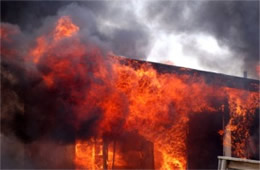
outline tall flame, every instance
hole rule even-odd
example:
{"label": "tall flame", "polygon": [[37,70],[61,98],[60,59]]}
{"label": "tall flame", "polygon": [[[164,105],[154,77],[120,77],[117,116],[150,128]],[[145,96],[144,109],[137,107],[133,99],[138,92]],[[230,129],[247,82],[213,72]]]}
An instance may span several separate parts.
{"label": "tall flame", "polygon": [[[248,146],[248,140],[250,136],[249,131],[250,125],[254,116],[255,112],[255,109],[259,107],[259,94],[257,93],[251,93],[247,91],[234,89],[227,89],[229,107],[230,111],[230,119],[226,127],[225,128],[226,132],[230,132],[232,133],[231,138],[231,145],[233,152],[234,157],[247,158],[250,156],[246,151],[246,147]],[[224,140],[224,145],[228,145],[229,144],[225,141]]]}

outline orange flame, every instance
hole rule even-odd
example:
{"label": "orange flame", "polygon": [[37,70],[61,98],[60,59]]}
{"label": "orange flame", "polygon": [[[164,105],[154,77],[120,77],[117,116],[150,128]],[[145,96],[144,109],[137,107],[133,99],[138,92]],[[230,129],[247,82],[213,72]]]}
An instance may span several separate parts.
{"label": "orange flame", "polygon": [[[74,24],[73,23],[70,18],[71,17],[65,16],[64,16],[60,18],[56,24],[55,31],[54,29],[53,34],[48,37],[42,36],[41,36],[37,38],[37,42],[35,48],[31,50],[29,56],[31,56],[34,58],[32,59],[34,63],[38,63],[41,57],[42,56],[51,49],[54,48],[55,48],[57,41],[61,40],[61,39],[66,37],[70,37],[79,31],[79,27]],[[52,38],[56,41],[48,41],[48,39],[50,37]]]}
{"label": "orange flame", "polygon": [[[45,85],[49,88],[66,85],[66,89],[71,92],[69,101],[77,106],[73,109],[79,122],[87,119],[89,115],[87,111],[99,106],[102,110],[102,119],[96,126],[98,130],[98,135],[87,140],[76,140],[75,147],[75,164],[77,169],[85,168],[92,169],[100,169],[104,168],[103,158],[105,154],[103,148],[105,147],[101,137],[105,134],[117,134],[123,131],[131,132],[136,131],[148,141],[154,144],[155,169],[187,169],[187,149],[186,142],[188,133],[187,129],[189,121],[189,114],[198,114],[205,111],[210,112],[214,112],[219,110],[209,102],[212,97],[215,99],[224,99],[228,96],[228,101],[230,112],[230,119],[224,131],[218,133],[223,134],[228,131],[232,131],[232,146],[235,156],[240,157],[247,157],[245,150],[246,145],[249,135],[249,127],[250,121],[255,113],[255,109],[259,107],[259,98],[257,93],[235,89],[210,86],[205,82],[203,78],[196,75],[181,75],[166,73],[160,73],[149,64],[141,64],[134,61],[130,61],[126,64],[121,64],[121,58],[113,56],[109,61],[104,61],[100,52],[95,48],[87,48],[75,34],[79,31],[79,27],[74,24],[67,15],[59,19],[54,30],[51,35],[41,36],[37,39],[36,46],[29,52],[30,60],[37,65],[40,64],[46,64],[50,70],[42,73],[42,78]],[[124,167],[127,163],[120,152],[114,152],[110,145],[108,145],[108,156],[106,164],[108,169],[112,169],[113,163],[119,167]],[[91,84],[90,91],[80,87],[79,81],[83,81],[86,84]],[[70,39],[70,44],[60,43],[64,37]],[[91,69],[91,74],[95,79],[87,79],[90,67]],[[92,63],[86,63],[85,56],[91,56],[88,61]],[[112,67],[107,70],[106,63]],[[78,128],[78,122],[76,122],[74,127]],[[101,113],[97,112],[95,116]]]}
{"label": "orange flame", "polygon": [[70,37],[74,34],[79,31],[79,27],[72,23],[71,18],[67,16],[64,16],[58,20],[54,33],[54,40],[60,40],[61,38]]}
{"label": "orange flame", "polygon": [[[113,132],[113,126],[117,126],[118,122],[125,119],[122,131],[130,131],[137,130],[139,134],[154,144],[155,169],[187,169],[187,150],[186,145],[187,133],[187,129],[190,113],[199,113],[205,111],[211,112],[220,109],[212,107],[208,100],[214,93],[216,98],[223,98],[228,95],[231,118],[225,130],[234,132],[234,136],[232,136],[232,146],[234,149],[234,155],[240,157],[245,157],[245,145],[249,135],[248,126],[249,120],[245,117],[254,115],[254,110],[258,107],[256,103],[255,94],[238,90],[219,88],[207,85],[201,77],[194,75],[191,82],[191,76],[182,76],[174,74],[164,73],[158,73],[151,65],[147,64],[139,65],[138,69],[134,66],[136,63],[132,61],[127,65],[120,63],[120,58],[114,56],[111,63],[112,67],[113,78],[108,78],[109,73],[106,69],[98,51],[88,51],[95,56],[96,68],[93,72],[94,76],[106,82],[106,86],[111,87],[112,91],[111,94],[107,95],[107,87],[98,84],[92,85],[94,90],[90,90],[88,94],[84,96],[84,91],[80,94],[74,91],[73,98],[81,96],[82,100],[78,102],[77,112],[79,120],[84,120],[86,116],[85,111],[91,107],[97,105],[101,107],[104,111],[104,115],[102,120],[99,124],[99,135],[106,133],[120,133],[118,132]],[[72,38],[71,36],[79,30],[77,26],[73,24],[70,18],[66,16],[58,20],[53,36],[53,40],[46,44],[46,39],[40,36],[37,40],[37,46],[31,53],[34,57],[33,61],[37,64],[45,52],[50,51],[58,46],[60,39],[67,37],[71,37],[75,42],[75,47],[65,52],[65,57],[59,60],[45,55],[45,60],[53,70],[47,74],[43,75],[43,79],[48,87],[52,87],[55,83],[54,80],[58,79],[72,85],[73,78],[79,76],[86,77],[86,67],[80,64],[75,66],[71,65],[72,59],[68,56],[74,56],[73,60],[77,60],[81,61],[83,56],[87,51],[78,38]],[[101,159],[103,154],[102,147],[104,147],[101,139],[97,138],[86,141],[76,141],[75,150],[75,163],[77,168],[81,168],[100,169],[104,168]],[[111,155],[115,154],[117,164],[123,165],[125,162],[119,153],[116,154],[109,149],[108,154],[107,165],[111,168]],[[121,101],[123,95],[128,101]],[[235,121],[240,120],[240,125]],[[130,110],[123,110],[128,107]],[[98,97],[96,91],[100,94]]]}
{"label": "orange flame", "polygon": [[[252,103],[252,94],[247,92],[251,98],[242,100],[244,92],[228,89],[212,87],[206,84],[202,78],[194,76],[195,81],[190,81],[191,76],[182,76],[168,73],[160,74],[148,64],[140,65],[138,69],[134,67],[135,63],[131,61],[128,65],[120,64],[120,58],[114,57],[111,63],[113,72],[117,76],[112,79],[112,82],[107,80],[107,71],[103,68],[101,63],[96,63],[101,66],[93,74],[105,81],[114,88],[114,93],[108,96],[103,96],[101,100],[96,97],[96,90],[102,94],[107,89],[99,85],[95,86],[95,90],[91,91],[78,107],[79,119],[84,119],[84,110],[88,107],[95,105],[101,106],[105,112],[104,117],[99,125],[100,133],[113,133],[113,126],[117,124],[120,120],[125,119],[124,130],[128,131],[137,130],[139,134],[143,136],[154,144],[154,153],[155,158],[160,158],[161,161],[155,160],[155,169],[187,169],[187,150],[186,146],[187,130],[189,120],[188,113],[198,113],[204,111],[214,112],[219,108],[214,108],[208,101],[210,94],[218,94],[214,97],[220,98],[224,98],[226,92],[229,97],[229,102],[231,118],[227,126],[225,131],[229,131],[236,132],[235,137],[232,135],[232,147],[235,149],[234,154],[239,157],[244,157],[245,143],[249,135],[248,130],[248,120],[245,118],[248,113],[252,114],[257,105]],[[77,168],[103,169],[103,165],[100,160],[103,154],[102,148],[103,146],[101,139],[92,139],[87,141],[76,141],[75,150],[75,162]],[[70,64],[71,59],[56,60],[49,58],[50,62],[48,62],[53,71],[43,76],[46,85],[50,87],[55,83],[53,78],[58,78],[70,82],[70,79],[78,74],[84,76],[84,69],[80,66],[75,68]],[[34,55],[34,61],[38,62],[42,54],[48,49],[55,48],[57,41],[64,37],[69,37],[80,29],[71,22],[68,17],[63,17],[58,22],[53,35],[54,41],[47,46],[43,40],[38,39],[38,46],[35,50]],[[86,52],[82,46],[79,40],[77,40],[77,48],[70,54],[81,60],[80,56]],[[245,128],[234,122],[239,116]],[[118,152],[115,156],[121,161],[120,165],[125,164]],[[127,106],[121,100],[122,95],[128,99]],[[111,166],[111,158],[108,158],[107,166]],[[108,155],[111,157],[112,151],[110,150]],[[128,106],[128,111],[122,110]],[[122,113],[128,112],[127,116]]]}
{"label": "orange flame", "polygon": [[[250,137],[249,130],[250,125],[253,117],[255,113],[255,109],[259,107],[259,94],[242,90],[234,89],[226,89],[228,95],[229,101],[228,99],[230,111],[230,119],[225,129],[226,133],[228,131],[232,133],[231,138],[231,145],[233,150],[232,154],[236,157],[244,158],[248,158],[249,156],[246,150],[247,145],[249,137]],[[223,141],[224,146],[225,145],[229,145],[227,141]]]}
{"label": "orange flame", "polygon": [[30,55],[34,56],[33,57],[33,61],[34,63],[38,63],[40,58],[44,52],[46,52],[47,49],[48,51],[48,46],[46,40],[42,35],[41,37],[37,38],[37,46],[32,50]]}

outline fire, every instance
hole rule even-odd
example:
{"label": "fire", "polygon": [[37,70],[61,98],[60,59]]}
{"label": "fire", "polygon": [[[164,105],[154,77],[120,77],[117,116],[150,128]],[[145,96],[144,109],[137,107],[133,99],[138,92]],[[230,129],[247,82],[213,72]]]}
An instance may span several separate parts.
{"label": "fire", "polygon": [[[225,89],[227,90],[229,101],[228,99],[230,111],[230,119],[225,129],[227,131],[225,132],[230,132],[232,133],[231,138],[232,143],[231,144],[233,151],[233,155],[237,157],[244,158],[248,158],[249,156],[247,152],[246,151],[246,147],[248,143],[249,135],[250,137],[249,130],[250,124],[255,113],[255,108],[259,108],[259,95],[258,93],[254,93],[242,90],[232,89]],[[224,145],[228,145],[226,141],[224,141]]]}
{"label": "fire", "polygon": [[[56,24],[55,30],[52,33],[52,34],[45,36],[41,36],[37,38],[36,42],[36,46],[30,52],[29,56],[32,56],[32,59],[34,63],[38,63],[40,59],[45,53],[54,48],[57,46],[58,41],[62,40],[63,38],[70,37],[73,35],[74,35],[79,31],[79,27],[72,23],[71,19],[67,16],[64,16],[60,18]],[[76,39],[74,39],[74,42],[78,40]]]}
{"label": "fire", "polygon": [[34,63],[38,63],[41,56],[44,52],[47,52],[45,51],[49,49],[48,48],[46,40],[43,36],[38,38],[37,39],[37,45],[31,52],[32,57],[33,55],[33,61]]}
{"label": "fire", "polygon": [[[60,17],[51,34],[39,36],[36,40],[35,46],[28,51],[26,62],[32,62],[37,66],[43,83],[48,89],[57,93],[67,102],[71,105],[71,111],[77,116],[70,122],[77,132],[78,138],[75,142],[75,169],[85,168],[90,169],[104,169],[123,168],[127,166],[129,161],[124,156],[120,148],[116,148],[116,137],[125,132],[136,132],[153,145],[154,163],[154,169],[187,169],[187,149],[186,142],[188,133],[187,129],[189,122],[189,114],[199,114],[203,112],[215,112],[224,109],[215,106],[210,102],[212,98],[224,100],[227,96],[230,113],[230,119],[225,129],[218,132],[222,135],[228,131],[232,132],[232,147],[234,156],[241,157],[247,157],[245,149],[249,134],[250,121],[255,113],[255,109],[259,107],[259,98],[257,93],[229,88],[217,87],[207,84],[202,77],[195,75],[182,75],[167,73],[160,73],[149,64],[141,64],[135,61],[123,59],[115,56],[103,56],[97,48],[84,45],[77,34],[80,30],[78,26],[74,24],[69,16]],[[82,130],[82,125],[90,120],[94,120],[92,126]],[[138,155],[142,158],[141,152],[133,151],[132,155]],[[91,136],[84,136],[87,131],[93,132]],[[106,136],[109,136],[110,142],[107,142]],[[63,41],[66,38],[69,42]]]}
{"label": "fire", "polygon": [[62,38],[66,37],[70,37],[74,34],[79,31],[79,27],[72,23],[71,18],[68,16],[63,16],[63,17],[59,19],[55,28],[54,35],[54,40],[60,40]]}
{"label": "fire", "polygon": [[76,153],[75,163],[77,164],[78,168],[83,167],[81,168],[95,169],[95,148],[92,143],[93,143],[93,140],[86,142],[77,141],[75,145],[75,155]]}
{"label": "fire", "polygon": [[[116,167],[124,167],[127,163],[123,160],[121,155],[115,151],[115,142],[114,144],[110,143],[106,147],[105,149],[103,141],[101,138],[91,138],[90,140],[86,141],[77,141],[75,147],[75,156],[76,154],[75,161],[78,169],[113,169]],[[105,157],[106,161],[104,165],[103,160]]]}

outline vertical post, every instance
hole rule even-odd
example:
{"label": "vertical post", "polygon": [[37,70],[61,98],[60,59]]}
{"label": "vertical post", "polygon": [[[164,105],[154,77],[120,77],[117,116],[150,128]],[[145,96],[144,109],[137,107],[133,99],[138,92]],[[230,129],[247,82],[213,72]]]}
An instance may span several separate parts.
{"label": "vertical post", "polygon": [[[222,154],[224,157],[225,153],[224,141],[225,129],[225,118],[224,105],[222,105],[222,129],[224,133],[222,137],[222,141],[223,139],[222,143],[223,147],[223,152]],[[219,164],[221,163],[219,159]],[[217,166],[219,167],[221,166]]]}
{"label": "vertical post", "polygon": [[116,141],[114,139],[113,146],[113,154],[112,165],[112,169],[114,169],[115,156],[116,148]]}
{"label": "vertical post", "polygon": [[218,170],[220,170],[221,165],[221,161],[218,157]]}
{"label": "vertical post", "polygon": [[231,157],[232,155],[232,146],[231,148],[232,144],[231,137],[231,132],[230,130],[226,130],[224,135],[224,139],[223,139],[225,144],[224,144],[223,148],[224,146],[224,156],[228,156]]}
{"label": "vertical post", "polygon": [[227,160],[221,159],[220,165],[220,169],[218,170],[226,170],[227,164]]}
{"label": "vertical post", "polygon": [[107,139],[106,141],[104,137],[103,139],[103,146],[102,150],[103,154],[103,169],[106,170],[107,168],[108,153],[108,144]]}
{"label": "vertical post", "polygon": [[232,150],[231,145],[232,147],[231,138],[231,131],[229,129],[225,129],[225,107],[223,107],[222,112],[223,112],[222,117],[223,115],[222,123],[223,121],[223,129],[224,133],[223,140],[223,155],[225,156],[229,156],[231,157]]}
{"label": "vertical post", "polygon": [[243,72],[244,78],[247,78],[247,71],[245,71]]}
{"label": "vertical post", "polygon": [[155,169],[154,155],[154,143],[152,143],[152,168]]}
{"label": "vertical post", "polygon": [[[189,144],[188,146],[188,141],[189,127],[188,123],[186,123],[186,132],[185,136],[186,134],[186,139],[185,143],[186,147],[186,152],[185,150],[186,154],[186,161],[187,159],[186,165],[186,169],[189,169],[189,158],[188,151],[189,147],[188,149]],[[189,117],[190,119],[190,115],[189,113]]]}
{"label": "vertical post", "polygon": [[96,145],[96,139],[95,137],[92,141],[92,168],[93,170],[96,169],[95,166],[96,158],[95,160],[96,151],[96,147],[95,149]]}

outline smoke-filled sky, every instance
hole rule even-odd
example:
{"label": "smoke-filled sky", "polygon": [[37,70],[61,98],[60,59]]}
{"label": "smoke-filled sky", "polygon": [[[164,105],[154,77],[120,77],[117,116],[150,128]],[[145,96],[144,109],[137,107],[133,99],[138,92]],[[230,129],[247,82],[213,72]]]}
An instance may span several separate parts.
{"label": "smoke-filled sky", "polygon": [[209,1],[203,0],[197,1],[193,0],[187,1],[141,1],[134,0],[130,1],[58,1],[54,2],[42,1],[36,2],[30,1],[16,2],[12,1],[8,2],[1,2],[1,22],[14,24],[19,26],[22,31],[33,35],[39,33],[58,17],[64,15],[70,15],[75,23],[79,26],[83,35],[87,42],[98,45],[102,50],[124,56],[144,60],[169,64],[197,69],[234,75],[238,76],[242,76],[244,70],[248,71],[248,76],[252,78],[257,78],[257,67],[259,67],[259,1]]}

